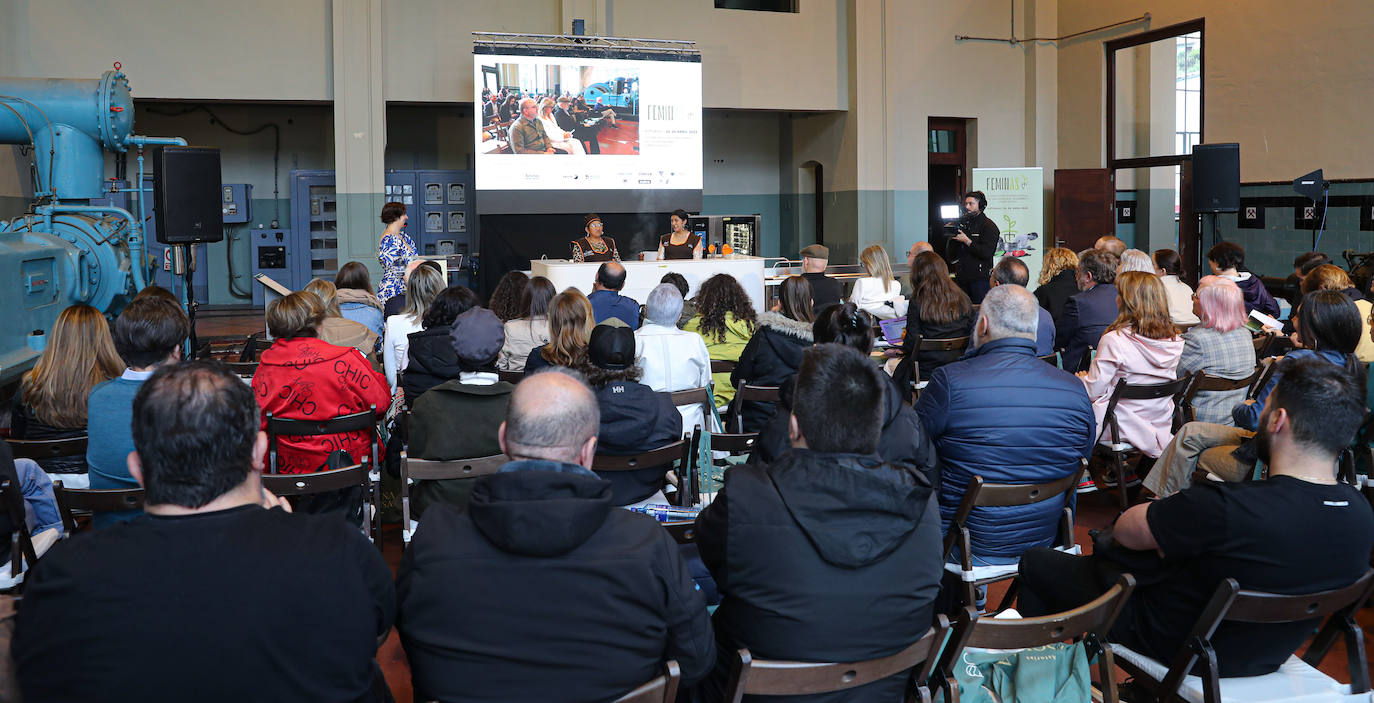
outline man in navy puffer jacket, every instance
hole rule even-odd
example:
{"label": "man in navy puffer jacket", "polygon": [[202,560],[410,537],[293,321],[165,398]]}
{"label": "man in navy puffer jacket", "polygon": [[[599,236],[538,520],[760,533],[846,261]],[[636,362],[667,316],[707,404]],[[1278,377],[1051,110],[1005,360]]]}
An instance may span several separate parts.
{"label": "man in navy puffer jacket", "polygon": [[[1009,284],[995,287],[983,301],[973,335],[974,348],[958,361],[936,370],[915,408],[934,444],[942,466],[939,499],[943,527],[947,529],[972,477],[978,474],[988,483],[1005,484],[1043,483],[1073,474],[1093,448],[1096,431],[1093,409],[1081,381],[1034,356],[1039,304],[1024,287]],[[1030,547],[1051,546],[1056,535],[1058,515],[1063,503],[1049,498],[1033,505],[979,508],[968,517],[975,563],[1014,563]]]}

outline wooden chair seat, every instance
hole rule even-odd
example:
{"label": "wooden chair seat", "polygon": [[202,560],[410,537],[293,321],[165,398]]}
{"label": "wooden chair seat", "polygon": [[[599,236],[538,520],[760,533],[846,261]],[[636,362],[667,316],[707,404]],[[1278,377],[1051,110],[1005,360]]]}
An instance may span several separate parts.
{"label": "wooden chair seat", "polygon": [[724,700],[740,703],[744,696],[783,696],[819,694],[842,691],[866,685],[907,671],[911,672],[910,687],[918,692],[921,700],[930,701],[929,685],[934,684],[943,692],[946,701],[957,700],[952,692],[957,688],[951,679],[933,676],[949,626],[948,619],[941,613],[934,627],[917,641],[896,654],[858,662],[807,662],[755,659],[747,649],[737,650]]}
{"label": "wooden chair seat", "polygon": [[403,547],[409,544],[417,524],[411,520],[411,488],[414,481],[421,480],[445,480],[465,478],[474,478],[495,473],[510,460],[504,453],[480,458],[452,460],[428,460],[409,457],[404,449],[400,455],[400,488],[402,507],[402,527]]}
{"label": "wooden chair seat", "polygon": [[[1369,698],[1370,682],[1363,636],[1354,616],[1374,591],[1374,570],[1370,570],[1348,587],[1306,594],[1285,595],[1240,589],[1236,579],[1223,579],[1182,646],[1168,665],[1119,646],[1117,663],[1139,683],[1161,699],[1201,703],[1287,701],[1337,701]],[[1301,658],[1292,656],[1274,673],[1257,677],[1219,678],[1217,656],[1209,638],[1223,622],[1282,623],[1317,619],[1329,616]],[[1315,670],[1338,639],[1344,639],[1351,683],[1345,686]],[[1196,666],[1201,670],[1197,676],[1188,674]]]}
{"label": "wooden chair seat", "polygon": [[[946,570],[943,576],[945,587],[959,592],[963,606],[975,606],[977,588],[1018,577],[1018,564],[975,566],[971,535],[967,520],[975,509],[981,507],[1003,507],[1029,505],[1058,498],[1061,502],[1055,547],[1063,551],[1077,553],[1073,529],[1073,498],[1084,473],[1086,461],[1080,459],[1080,467],[1075,473],[1053,481],[1035,484],[986,484],[979,475],[970,480],[960,504],[950,522],[944,541],[942,555]],[[1015,581],[1009,588],[998,610],[1008,607],[1017,594]],[[950,563],[957,547],[958,563]]]}
{"label": "wooden chair seat", "polygon": [[1075,609],[1039,617],[1002,619],[986,617],[982,618],[970,607],[964,608],[955,627],[953,636],[941,655],[938,671],[952,671],[965,647],[1007,650],[1029,649],[1067,641],[1082,642],[1086,647],[1089,660],[1098,659],[1101,697],[1105,703],[1117,703],[1119,699],[1116,682],[1114,647],[1108,643],[1107,636],[1135,586],[1135,578],[1127,574],[1120,577],[1117,583],[1096,599]]}

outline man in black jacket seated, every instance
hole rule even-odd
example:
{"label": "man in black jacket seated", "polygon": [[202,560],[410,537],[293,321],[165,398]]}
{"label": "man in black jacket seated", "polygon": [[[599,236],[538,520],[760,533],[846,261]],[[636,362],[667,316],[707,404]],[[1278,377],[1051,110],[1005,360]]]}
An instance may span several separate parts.
{"label": "man in black jacket seated", "polygon": [[[879,457],[888,462],[910,464],[923,473],[932,485],[938,486],[940,479],[939,465],[934,447],[913,407],[902,402],[899,389],[888,376],[883,392],[881,432],[876,450]],[[850,346],[865,354],[872,352],[874,337],[871,317],[851,303],[826,308],[811,326],[815,344],[837,343]],[[789,427],[796,381],[795,375],[780,383],[780,399],[774,414],[763,428],[747,462],[766,466],[790,449]]]}
{"label": "man in black jacket seated", "polygon": [[480,480],[465,511],[446,504],[432,505],[403,558],[396,578],[400,608],[397,624],[411,669],[417,700],[521,701],[614,699],[661,673],[664,659],[677,660],[686,686],[706,676],[714,661],[714,645],[704,601],[692,582],[675,541],[651,517],[615,508],[610,484],[588,470],[597,449],[599,414],[595,395],[569,371],[553,369],[524,378],[511,396],[506,420],[498,432],[503,451],[513,460],[496,473]]}
{"label": "man in black jacket seated", "polygon": [[[638,381],[643,372],[636,364],[636,345],[634,332],[614,318],[595,327],[590,337],[588,354],[591,364],[581,370],[595,393],[600,410],[599,451],[604,455],[625,456],[647,452],[682,439],[682,417],[674,405],[670,393],[654,391]],[[597,474],[612,484],[614,505],[663,504],[667,502],[662,490],[669,465],[626,471],[606,471]]]}
{"label": "man in black jacket seated", "polygon": [[[797,382],[790,426],[792,449],[767,467],[744,465],[727,470],[724,488],[695,521],[700,554],[722,592],[722,603],[715,615],[718,659],[715,673],[702,687],[708,701],[718,697],[735,650],[746,646],[756,658],[810,661],[852,661],[890,655],[918,640],[930,627],[941,571],[939,515],[930,481],[909,465],[884,463],[877,455],[885,380],[873,362],[851,347],[822,343],[806,351]],[[907,676],[902,674],[836,695],[806,698],[810,701],[888,701],[901,699]]]}
{"label": "man in black jacket seated", "polygon": [[573,115],[571,107],[571,99],[567,96],[560,96],[557,101],[557,109],[553,112],[558,128],[571,133],[586,146],[588,154],[600,154],[600,148],[597,136],[600,129],[600,123],[590,127],[585,126]]}

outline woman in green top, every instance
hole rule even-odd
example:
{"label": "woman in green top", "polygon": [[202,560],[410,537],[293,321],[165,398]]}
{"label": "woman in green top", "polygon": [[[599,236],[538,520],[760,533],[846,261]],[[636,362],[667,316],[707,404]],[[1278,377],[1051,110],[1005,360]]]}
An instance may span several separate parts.
{"label": "woman in green top", "polygon": [[[696,315],[684,326],[684,330],[698,333],[702,336],[711,360],[736,362],[755,331],[755,312],[750,299],[740,284],[729,274],[716,274],[702,283],[695,299]],[[736,390],[730,386],[730,372],[712,373],[715,390],[715,401],[718,407],[727,404],[733,399]]]}

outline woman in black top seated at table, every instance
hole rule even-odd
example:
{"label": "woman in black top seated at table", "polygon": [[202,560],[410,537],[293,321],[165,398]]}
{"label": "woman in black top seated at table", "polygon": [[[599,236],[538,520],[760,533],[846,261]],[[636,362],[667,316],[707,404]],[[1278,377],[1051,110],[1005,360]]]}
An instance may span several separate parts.
{"label": "woman in black top seated at table", "polygon": [[687,230],[688,213],[681,209],[673,211],[670,217],[671,232],[661,236],[658,251],[658,260],[691,259],[702,259],[702,240],[700,236]]}
{"label": "woman in black top seated at table", "polygon": [[585,216],[585,237],[571,241],[572,259],[576,262],[590,262],[621,261],[613,238],[603,236],[603,224],[599,215],[592,213]]}

